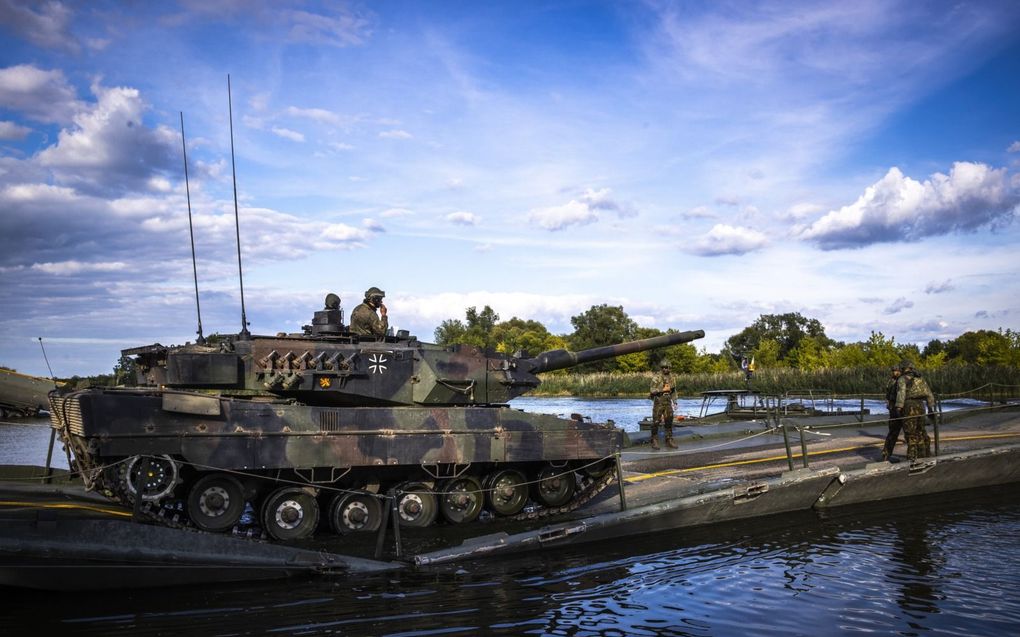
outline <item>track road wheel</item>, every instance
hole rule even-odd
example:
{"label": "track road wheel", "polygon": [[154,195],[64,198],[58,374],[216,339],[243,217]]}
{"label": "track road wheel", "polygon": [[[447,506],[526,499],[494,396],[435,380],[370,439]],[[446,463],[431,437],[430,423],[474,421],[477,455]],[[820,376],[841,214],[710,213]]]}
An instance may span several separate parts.
{"label": "track road wheel", "polygon": [[141,495],[143,502],[157,502],[171,494],[178,482],[179,473],[177,463],[168,455],[148,456],[148,467],[146,473],[142,475],[146,456],[137,455],[127,460],[122,471],[123,478],[128,496],[133,500],[138,492],[141,484]]}
{"label": "track road wheel", "polygon": [[329,522],[332,529],[335,533],[343,535],[355,532],[373,532],[379,529],[382,517],[382,505],[378,497],[370,493],[360,492],[342,493],[337,495],[332,499],[329,509]]}
{"label": "track road wheel", "polygon": [[497,514],[503,516],[514,516],[524,508],[528,498],[528,489],[524,475],[517,470],[507,469],[494,472],[486,478],[486,487],[488,491],[487,497],[490,508]]}
{"label": "track road wheel", "polygon": [[401,525],[414,528],[426,527],[436,519],[438,511],[437,497],[429,486],[421,482],[408,482],[400,485],[394,490],[397,494],[397,514]]}
{"label": "track road wheel", "polygon": [[190,489],[187,501],[187,513],[194,524],[202,530],[216,532],[228,530],[238,523],[244,511],[245,500],[243,486],[236,478],[223,473],[213,473],[201,477]]}
{"label": "track road wheel", "polygon": [[445,481],[441,486],[438,492],[440,510],[444,518],[455,524],[468,523],[477,519],[483,507],[484,501],[484,493],[480,483],[474,476],[462,476]]}
{"label": "track road wheel", "polygon": [[575,491],[576,481],[573,471],[568,467],[558,467],[547,465],[538,471],[533,489],[533,497],[544,506],[551,507],[559,507],[569,502]]}
{"label": "track road wheel", "polygon": [[319,519],[319,507],[315,496],[304,489],[297,487],[281,487],[271,492],[262,502],[260,518],[264,530],[274,539],[285,541],[307,538],[314,533]]}

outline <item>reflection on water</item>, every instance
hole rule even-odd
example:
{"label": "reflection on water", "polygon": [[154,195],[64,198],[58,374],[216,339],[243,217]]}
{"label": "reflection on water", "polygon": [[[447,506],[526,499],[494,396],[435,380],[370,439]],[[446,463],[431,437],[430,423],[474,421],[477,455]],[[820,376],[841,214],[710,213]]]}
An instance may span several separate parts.
{"label": "reflection on water", "polygon": [[808,513],[698,530],[685,530],[559,551],[472,562],[436,570],[232,586],[50,596],[7,590],[0,630],[26,627],[99,634],[453,635],[470,634],[603,635],[836,635],[861,633],[908,634],[1008,635],[1020,632],[1020,556],[1015,539],[1020,531],[1020,498],[1011,488],[993,492],[975,493],[882,511],[869,507],[821,517]]}

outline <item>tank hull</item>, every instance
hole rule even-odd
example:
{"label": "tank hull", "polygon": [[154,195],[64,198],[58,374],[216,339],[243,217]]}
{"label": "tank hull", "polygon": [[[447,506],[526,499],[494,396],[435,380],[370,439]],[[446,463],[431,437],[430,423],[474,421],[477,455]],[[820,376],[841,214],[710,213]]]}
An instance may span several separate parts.
{"label": "tank hull", "polygon": [[[550,510],[568,508],[604,472],[608,461],[623,447],[623,432],[613,426],[516,410],[506,406],[438,407],[328,407],[230,397],[195,392],[96,388],[51,397],[51,422],[73,454],[87,486],[131,504],[139,488],[145,500],[182,509],[204,530],[225,530],[236,523],[238,499],[253,506],[264,527],[290,529],[272,508],[291,516],[333,511],[332,525],[337,532],[378,529],[381,506],[365,498],[400,497],[401,515],[410,526],[425,526],[437,519],[439,510],[453,523],[474,521],[487,504],[498,515],[515,515],[522,510],[529,496]],[[314,532],[315,523],[310,521],[295,539]],[[287,488],[303,489],[305,493],[276,495]],[[291,539],[285,531],[276,539]]]}

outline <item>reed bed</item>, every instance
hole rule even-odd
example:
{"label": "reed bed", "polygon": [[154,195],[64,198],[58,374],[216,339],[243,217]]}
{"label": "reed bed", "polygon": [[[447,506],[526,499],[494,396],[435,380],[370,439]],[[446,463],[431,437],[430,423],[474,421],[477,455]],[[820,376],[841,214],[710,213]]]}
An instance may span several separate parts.
{"label": "reed bed", "polygon": [[[748,385],[742,372],[687,374],[676,374],[677,393],[682,396],[695,396],[706,390],[750,388],[764,394],[779,394],[802,390],[822,390],[841,395],[884,397],[889,372],[887,368],[862,367],[858,368],[829,368],[817,370],[803,370],[791,368],[773,368],[756,371]],[[1011,367],[964,365],[948,365],[921,372],[935,393],[943,397],[968,397],[984,400],[1001,400],[1020,397],[1020,368]],[[542,385],[530,395],[543,396],[616,397],[647,397],[653,376],[653,372],[614,373],[599,372],[584,374],[549,374],[542,377]]]}

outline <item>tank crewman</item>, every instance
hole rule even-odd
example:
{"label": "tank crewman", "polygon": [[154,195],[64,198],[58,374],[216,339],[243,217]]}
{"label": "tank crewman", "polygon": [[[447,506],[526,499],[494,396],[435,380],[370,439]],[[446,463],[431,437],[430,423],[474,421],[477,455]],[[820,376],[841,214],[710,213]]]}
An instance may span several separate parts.
{"label": "tank crewman", "polygon": [[678,448],[673,439],[673,424],[675,396],[675,386],[671,371],[671,364],[667,361],[663,361],[659,373],[653,378],[650,389],[650,397],[653,401],[653,410],[651,430],[651,449],[659,449],[658,436],[659,423],[663,423],[665,435],[665,445],[671,448]]}
{"label": "tank crewman", "polygon": [[911,361],[905,360],[900,363],[900,377],[897,381],[897,390],[895,407],[901,419],[904,433],[907,443],[907,455],[910,460],[931,456],[930,438],[925,430],[925,417],[926,413],[929,420],[934,420],[935,398],[927,383],[914,369]]}
{"label": "tank crewman", "polygon": [[358,336],[382,338],[386,336],[388,325],[387,308],[382,302],[386,293],[374,286],[366,290],[364,301],[353,310],[350,321],[350,332]]}
{"label": "tank crewman", "polygon": [[897,382],[901,374],[899,367],[894,365],[890,370],[890,376],[886,386],[886,402],[889,415],[888,422],[888,432],[882,452],[882,461],[888,460],[891,457],[898,440],[902,427],[902,420],[896,407],[897,393]]}

